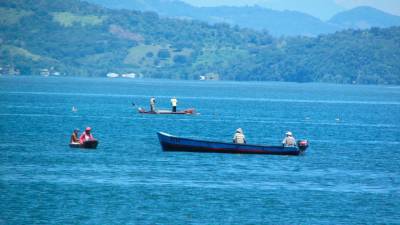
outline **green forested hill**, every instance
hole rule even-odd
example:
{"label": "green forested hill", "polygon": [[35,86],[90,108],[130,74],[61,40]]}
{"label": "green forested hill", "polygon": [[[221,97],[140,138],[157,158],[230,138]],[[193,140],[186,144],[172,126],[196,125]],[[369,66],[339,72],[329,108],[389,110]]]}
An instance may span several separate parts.
{"label": "green forested hill", "polygon": [[282,81],[356,83],[371,84],[400,84],[400,27],[382,29],[375,28],[359,31],[352,30],[311,38],[300,37],[275,39],[267,33],[233,27],[224,24],[210,25],[200,22],[169,19],[161,19],[155,14],[124,10],[110,10],[75,0],[10,0],[0,2],[0,65],[5,73],[5,68],[16,68],[24,75],[39,74],[42,69],[46,69],[70,76],[105,76],[108,72],[125,73],[129,72],[140,73],[146,77],[184,79],[197,79],[202,75],[210,73],[218,74],[220,79],[239,80],[265,80]]}

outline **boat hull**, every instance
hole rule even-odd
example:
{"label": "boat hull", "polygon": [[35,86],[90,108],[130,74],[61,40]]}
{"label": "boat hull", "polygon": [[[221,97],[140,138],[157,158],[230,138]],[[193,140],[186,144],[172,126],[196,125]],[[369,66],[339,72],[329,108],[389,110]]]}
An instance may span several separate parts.
{"label": "boat hull", "polygon": [[167,110],[148,111],[142,108],[139,108],[138,111],[139,113],[144,114],[177,114],[186,115],[195,114],[195,109],[191,108],[192,109],[187,109],[175,112]]}
{"label": "boat hull", "polygon": [[164,151],[192,152],[213,153],[220,153],[243,154],[261,154],[284,155],[299,155],[303,153],[307,148],[301,149],[297,147],[269,146],[254,145],[244,144],[239,144],[229,143],[198,140],[183,138],[176,137],[162,132],[158,132],[158,137],[163,150]]}
{"label": "boat hull", "polygon": [[96,149],[98,145],[98,141],[96,140],[91,140],[87,141],[83,142],[85,143],[79,144],[74,144],[70,143],[69,146],[72,148],[79,148],[92,149]]}

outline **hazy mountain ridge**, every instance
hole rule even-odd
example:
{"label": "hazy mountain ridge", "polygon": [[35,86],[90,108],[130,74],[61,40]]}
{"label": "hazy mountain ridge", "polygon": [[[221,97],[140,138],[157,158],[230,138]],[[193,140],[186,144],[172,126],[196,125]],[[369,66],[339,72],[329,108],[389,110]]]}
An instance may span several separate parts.
{"label": "hazy mountain ridge", "polygon": [[4,16],[0,23],[0,73],[11,74],[18,70],[23,75],[40,74],[43,70],[53,74],[62,74],[72,76],[104,76],[109,72],[142,74],[147,78],[197,79],[206,74],[213,74],[224,80],[254,80],[277,81],[379,84],[400,84],[400,28],[396,27],[385,29],[375,28],[368,30],[349,30],[315,38],[304,37],[274,38],[267,33],[220,24],[212,25],[197,21],[159,18],[155,13],[124,10],[113,10],[74,0],[14,0],[0,3],[0,10]]}
{"label": "hazy mountain ridge", "polygon": [[383,27],[400,26],[400,17],[398,16],[392,15],[376,9],[371,7],[367,7],[359,7],[343,12],[339,13],[330,19],[328,22],[346,28],[365,29],[373,27]]}
{"label": "hazy mountain ridge", "polygon": [[295,11],[278,11],[256,6],[247,7],[231,7],[227,6],[213,7],[195,7],[183,2],[176,0],[151,0],[147,1],[139,0],[121,0],[116,3],[112,0],[86,0],[88,1],[111,8],[128,9],[146,11],[153,11],[158,13],[162,16],[201,20],[212,23],[219,23],[223,22],[233,25],[260,30],[265,29],[275,36],[279,36],[283,35],[290,36],[297,35],[316,36],[350,28],[360,29],[364,29],[372,27],[381,27],[400,26],[400,17],[392,15],[370,7],[360,7],[337,14],[328,21],[324,22],[317,18],[307,14]]}

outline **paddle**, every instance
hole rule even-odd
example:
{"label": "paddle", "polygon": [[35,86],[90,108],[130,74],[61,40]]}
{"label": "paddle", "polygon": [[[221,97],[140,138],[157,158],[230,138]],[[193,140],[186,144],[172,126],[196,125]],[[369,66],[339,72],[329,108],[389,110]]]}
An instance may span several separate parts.
{"label": "paddle", "polygon": [[138,111],[145,110],[143,109],[142,108],[137,106],[134,102],[131,102],[132,107],[136,110],[140,110]]}
{"label": "paddle", "polygon": [[[131,102],[132,107],[136,110],[138,109],[137,105],[133,102]],[[139,108],[140,108],[140,107],[139,106]]]}

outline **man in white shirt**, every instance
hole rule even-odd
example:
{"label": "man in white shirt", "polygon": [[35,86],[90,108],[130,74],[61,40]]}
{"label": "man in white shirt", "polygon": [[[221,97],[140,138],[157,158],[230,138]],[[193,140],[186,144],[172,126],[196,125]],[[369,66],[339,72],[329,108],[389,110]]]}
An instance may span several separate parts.
{"label": "man in white shirt", "polygon": [[296,142],[294,137],[293,136],[292,132],[288,131],[287,133],[286,131],[286,136],[283,140],[282,142],[283,146],[287,147],[291,147],[296,145]]}
{"label": "man in white shirt", "polygon": [[246,143],[245,136],[243,133],[243,130],[240,128],[238,128],[235,133],[233,139],[233,143],[238,144],[244,144]]}
{"label": "man in white shirt", "polygon": [[150,100],[150,111],[153,112],[155,111],[155,97],[151,97]]}
{"label": "man in white shirt", "polygon": [[173,97],[171,100],[172,110],[172,112],[176,112],[177,110],[177,102],[178,102],[176,98],[177,97]]}

